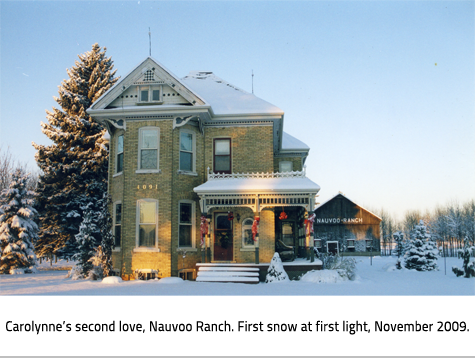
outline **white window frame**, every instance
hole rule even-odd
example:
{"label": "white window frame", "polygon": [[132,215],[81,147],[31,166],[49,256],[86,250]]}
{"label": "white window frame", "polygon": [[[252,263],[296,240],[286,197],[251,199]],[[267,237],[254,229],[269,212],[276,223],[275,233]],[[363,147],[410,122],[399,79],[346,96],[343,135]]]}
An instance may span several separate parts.
{"label": "white window frame", "polygon": [[[190,251],[191,250],[196,250],[196,202],[192,200],[180,200],[178,203],[178,219],[177,217],[178,223],[178,249]],[[180,226],[181,224],[186,225],[190,225],[190,224],[187,224],[181,223],[180,218],[180,205],[182,204],[191,204],[192,213],[191,217],[191,235],[192,240],[191,243],[191,247],[189,246],[181,246],[180,243]]]}
{"label": "white window frame", "polygon": [[[196,170],[196,134],[193,130],[187,129],[182,129],[184,130],[180,130],[179,141],[179,162],[178,166],[179,168],[178,173],[181,174],[197,175]],[[187,170],[181,170],[180,166],[181,164],[181,135],[184,134],[191,134],[192,136],[192,152],[191,150],[192,158],[192,169],[191,171]],[[189,154],[189,151],[182,151],[184,152],[188,152]]]}
{"label": "white window frame", "polygon": [[279,172],[283,172],[283,166],[286,165],[290,165],[290,171],[293,171],[293,162],[291,161],[280,161],[279,164]]}
{"label": "white window frame", "polygon": [[[158,224],[159,202],[157,199],[145,198],[137,200],[136,209],[136,239],[134,252],[161,252],[158,248]],[[140,226],[140,204],[144,202],[153,202],[156,204],[155,213],[155,243],[154,247],[140,246],[139,236]]]}
{"label": "white window frame", "polygon": [[245,221],[251,220],[249,221],[253,222],[255,220],[254,219],[250,217],[249,218],[245,218],[242,222],[241,227],[241,239],[242,241],[241,246],[242,250],[247,251],[251,250],[251,251],[255,250],[256,245],[256,241],[253,241],[253,245],[252,246],[248,245],[245,244],[245,235],[244,231],[250,229],[251,229],[252,232],[252,222],[250,226],[245,226]]}
{"label": "white window frame", "polygon": [[[160,129],[159,127],[151,126],[147,126],[139,129],[138,144],[138,153],[137,168],[136,173],[159,173],[160,171],[159,167],[160,153]],[[156,130],[157,132],[157,168],[155,169],[141,169],[141,157],[142,145],[143,131],[147,131],[145,130]]]}
{"label": "white window frame", "polygon": [[[137,86],[138,98],[139,99],[138,103],[145,104],[159,104],[163,103],[163,97],[162,92],[163,94],[162,86],[160,85],[147,85],[143,86]],[[159,96],[159,100],[153,100],[153,91],[158,91]],[[142,93],[143,89],[148,91],[148,95],[147,99],[142,99]]]}
{"label": "white window frame", "polygon": [[[122,133],[117,136],[116,150],[115,157],[115,173],[113,176],[121,175],[123,173],[124,165],[124,134]],[[122,154],[122,170],[119,171],[118,168],[119,162],[118,164],[119,155]],[[122,145],[123,149],[121,153],[119,153],[119,140],[122,136]]]}
{"label": "white window frame", "polygon": [[367,251],[368,248],[371,249],[371,247],[374,252],[374,248],[372,248],[373,246],[373,239],[365,239],[365,247]]}
{"label": "white window frame", "polygon": [[[233,170],[233,138],[230,136],[217,136],[213,138],[212,158],[213,157],[212,163],[213,167],[212,166],[213,173],[221,173],[232,174]],[[229,172],[225,171],[219,171],[215,170],[215,157],[217,156],[221,156],[216,154],[215,146],[216,141],[220,141],[218,140],[229,140],[229,147],[230,151],[229,155],[230,159],[230,170]]]}
{"label": "white window frame", "polygon": [[[356,243],[355,239],[347,239],[347,247],[348,249],[352,248],[350,249],[355,249],[356,245],[354,244]],[[352,242],[352,245],[350,245],[350,242]]]}
{"label": "white window frame", "polygon": [[[113,246],[113,250],[116,251],[120,251],[122,242],[122,236],[120,236],[120,245],[118,246],[115,245],[115,241],[116,235],[115,236],[116,230],[116,226],[120,226],[121,227],[121,231],[122,233],[122,228],[123,222],[122,224],[123,216],[123,208],[122,201],[117,201],[113,203],[113,230],[112,232],[114,240]],[[116,214],[117,210],[117,205],[121,205],[121,223],[117,224]]]}

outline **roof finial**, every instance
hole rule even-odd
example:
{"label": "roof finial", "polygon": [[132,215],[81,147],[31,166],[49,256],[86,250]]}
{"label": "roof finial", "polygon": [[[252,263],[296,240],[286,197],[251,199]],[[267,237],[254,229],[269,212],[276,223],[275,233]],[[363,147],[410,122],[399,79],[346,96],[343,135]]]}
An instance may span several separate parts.
{"label": "roof finial", "polygon": [[252,94],[254,94],[253,84],[253,80],[254,76],[253,69],[252,72]]}
{"label": "roof finial", "polygon": [[150,26],[149,29],[149,55],[151,58],[151,35]]}

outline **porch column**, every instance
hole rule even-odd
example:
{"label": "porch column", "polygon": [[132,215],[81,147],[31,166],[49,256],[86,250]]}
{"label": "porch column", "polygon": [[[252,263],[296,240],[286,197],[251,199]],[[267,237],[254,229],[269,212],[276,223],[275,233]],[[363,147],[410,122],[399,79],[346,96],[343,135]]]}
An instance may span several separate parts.
{"label": "porch column", "polygon": [[254,238],[255,250],[255,264],[259,264],[259,227],[260,219],[259,212],[254,213],[254,220],[252,228],[253,238]]}
{"label": "porch column", "polygon": [[207,261],[210,262],[211,262],[211,257],[210,240],[211,218],[211,214],[207,214],[206,218],[208,225],[208,232],[206,238],[206,253]]}

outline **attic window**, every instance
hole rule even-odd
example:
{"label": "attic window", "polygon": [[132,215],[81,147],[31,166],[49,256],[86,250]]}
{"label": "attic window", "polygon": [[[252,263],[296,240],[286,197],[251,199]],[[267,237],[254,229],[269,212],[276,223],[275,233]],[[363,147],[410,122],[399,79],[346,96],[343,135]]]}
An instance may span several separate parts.
{"label": "attic window", "polygon": [[148,70],[144,73],[144,77],[143,81],[154,81],[154,72],[152,70]]}

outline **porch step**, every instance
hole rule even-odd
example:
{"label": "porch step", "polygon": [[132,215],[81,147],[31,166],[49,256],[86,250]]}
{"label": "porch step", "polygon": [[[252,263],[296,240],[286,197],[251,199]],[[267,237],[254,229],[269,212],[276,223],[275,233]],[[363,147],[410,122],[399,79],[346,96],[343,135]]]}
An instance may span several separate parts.
{"label": "porch step", "polygon": [[247,267],[231,266],[233,265],[226,266],[223,264],[219,264],[219,266],[213,266],[207,263],[207,266],[198,266],[198,272],[197,276],[196,281],[201,282],[215,282],[238,283],[252,283],[256,284],[259,283],[259,269],[254,267]]}

